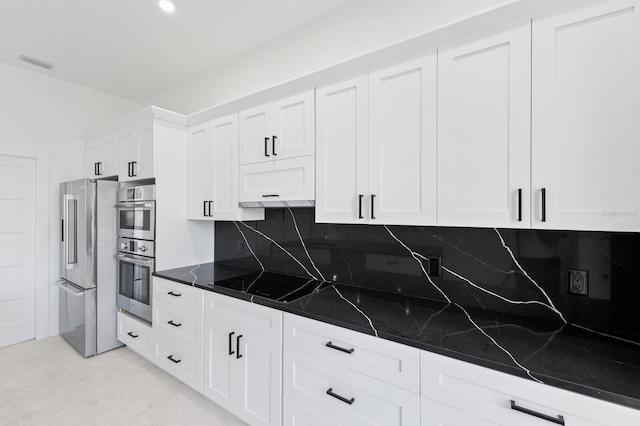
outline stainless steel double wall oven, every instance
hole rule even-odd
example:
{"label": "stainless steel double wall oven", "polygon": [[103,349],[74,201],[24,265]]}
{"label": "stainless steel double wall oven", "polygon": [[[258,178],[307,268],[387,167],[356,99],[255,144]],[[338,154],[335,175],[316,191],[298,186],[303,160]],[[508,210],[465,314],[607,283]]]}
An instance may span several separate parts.
{"label": "stainless steel double wall oven", "polygon": [[151,322],[152,316],[151,302],[152,298],[152,274],[155,270],[155,185],[150,185],[123,187],[118,191],[117,216],[118,240],[117,269],[117,306],[136,316]]}

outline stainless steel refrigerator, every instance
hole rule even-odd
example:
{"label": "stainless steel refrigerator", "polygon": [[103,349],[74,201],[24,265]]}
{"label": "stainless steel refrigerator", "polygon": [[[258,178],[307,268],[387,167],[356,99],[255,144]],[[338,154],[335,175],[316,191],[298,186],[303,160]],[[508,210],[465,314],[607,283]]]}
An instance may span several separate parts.
{"label": "stainless steel refrigerator", "polygon": [[82,179],[64,183],[60,185],[61,209],[61,260],[60,271],[61,279],[56,283],[60,288],[60,300],[59,323],[61,336],[86,358],[123,345],[117,340],[116,273],[116,208],[118,183],[113,181]]}

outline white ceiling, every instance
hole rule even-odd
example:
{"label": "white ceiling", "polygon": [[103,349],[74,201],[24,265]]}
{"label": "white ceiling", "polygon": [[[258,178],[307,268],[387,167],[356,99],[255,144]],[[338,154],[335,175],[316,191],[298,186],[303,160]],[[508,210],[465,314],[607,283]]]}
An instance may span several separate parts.
{"label": "white ceiling", "polygon": [[[156,0],[3,0],[0,3],[0,61],[91,88],[141,102],[274,39],[300,28],[353,0],[174,0],[176,11],[170,15],[160,9]],[[19,60],[22,54],[52,63],[56,66],[51,72]]]}

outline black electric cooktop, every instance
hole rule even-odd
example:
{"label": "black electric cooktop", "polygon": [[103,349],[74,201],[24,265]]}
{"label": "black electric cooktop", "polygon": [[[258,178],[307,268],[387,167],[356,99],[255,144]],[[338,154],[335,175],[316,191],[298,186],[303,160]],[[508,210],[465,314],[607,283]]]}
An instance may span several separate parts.
{"label": "black electric cooktop", "polygon": [[312,279],[281,274],[263,271],[248,274],[215,282],[209,285],[231,289],[249,294],[284,303],[290,303],[317,290],[331,285],[331,282],[325,282]]}

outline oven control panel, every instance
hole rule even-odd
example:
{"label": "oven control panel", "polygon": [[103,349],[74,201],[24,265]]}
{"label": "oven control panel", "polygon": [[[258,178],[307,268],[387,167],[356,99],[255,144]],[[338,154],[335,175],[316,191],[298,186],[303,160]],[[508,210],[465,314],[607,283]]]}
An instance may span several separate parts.
{"label": "oven control panel", "polygon": [[125,253],[134,254],[147,257],[155,257],[155,247],[153,241],[124,238],[120,237],[118,240],[118,251]]}

